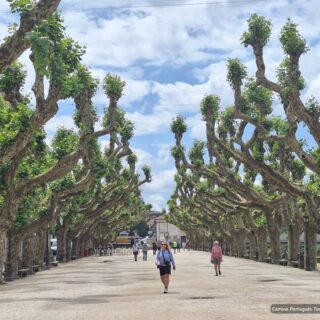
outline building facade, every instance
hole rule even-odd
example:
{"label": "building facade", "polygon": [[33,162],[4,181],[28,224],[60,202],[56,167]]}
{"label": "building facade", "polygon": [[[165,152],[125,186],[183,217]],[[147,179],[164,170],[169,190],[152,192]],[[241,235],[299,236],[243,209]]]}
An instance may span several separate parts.
{"label": "building facade", "polygon": [[155,218],[155,232],[156,240],[159,241],[165,240],[169,242],[176,241],[182,243],[182,242],[186,242],[186,233],[178,228],[178,227],[166,221],[165,216],[166,215],[162,215]]}

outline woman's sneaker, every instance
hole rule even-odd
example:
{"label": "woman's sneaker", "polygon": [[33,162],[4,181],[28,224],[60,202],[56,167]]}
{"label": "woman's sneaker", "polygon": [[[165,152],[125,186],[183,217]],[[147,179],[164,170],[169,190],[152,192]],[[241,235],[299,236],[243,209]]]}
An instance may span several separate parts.
{"label": "woman's sneaker", "polygon": [[168,288],[165,288],[164,291],[164,293],[168,293]]}

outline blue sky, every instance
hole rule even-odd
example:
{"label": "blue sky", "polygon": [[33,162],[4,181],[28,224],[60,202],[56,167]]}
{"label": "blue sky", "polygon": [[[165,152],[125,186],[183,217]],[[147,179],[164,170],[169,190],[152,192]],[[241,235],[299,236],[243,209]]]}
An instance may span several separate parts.
{"label": "blue sky", "polygon": [[[304,99],[313,95],[319,98],[320,72],[320,25],[318,21],[320,12],[318,0],[280,0],[236,2],[236,0],[169,0],[116,0],[112,1],[102,0],[62,0],[60,5],[67,27],[67,33],[88,49],[83,62],[90,67],[94,76],[102,80],[107,72],[119,74],[126,82],[125,95],[120,101],[120,105],[127,113],[127,117],[135,122],[136,134],[131,144],[139,159],[139,169],[145,164],[152,166],[153,176],[152,183],[142,188],[144,199],[158,209],[166,208],[166,202],[173,190],[175,169],[170,154],[170,148],[175,144],[170,129],[170,122],[178,114],[185,115],[189,130],[183,142],[188,146],[196,139],[205,139],[204,125],[199,114],[199,104],[205,94],[216,94],[220,96],[222,108],[232,103],[232,92],[226,80],[226,62],[229,57],[238,58],[246,64],[250,75],[255,74],[255,63],[250,49],[242,47],[240,43],[241,34],[245,31],[247,18],[255,12],[271,19],[273,24],[273,32],[265,53],[268,77],[275,80],[275,71],[283,57],[278,38],[279,32],[288,18],[299,24],[299,30],[307,41],[311,51],[301,59],[301,69],[308,87],[303,92]],[[74,127],[72,119],[73,106],[68,102],[60,107],[60,111],[46,126],[49,142],[57,127],[61,126]],[[14,17],[3,13],[8,11],[8,3],[4,0],[0,0],[0,35],[2,39],[7,33],[7,24],[14,21]],[[21,58],[30,74],[24,90],[30,93],[33,79],[32,69],[26,52]],[[108,102],[100,89],[94,101],[100,113]],[[282,115],[281,106],[275,100],[275,113]],[[155,6],[160,4],[182,4],[175,6]],[[103,139],[101,146],[105,144]]]}

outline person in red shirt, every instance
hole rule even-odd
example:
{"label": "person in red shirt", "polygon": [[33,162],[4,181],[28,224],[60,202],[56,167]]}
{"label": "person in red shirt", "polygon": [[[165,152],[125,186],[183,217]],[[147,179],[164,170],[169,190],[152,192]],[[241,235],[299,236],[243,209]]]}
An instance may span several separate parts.
{"label": "person in red shirt", "polygon": [[211,261],[214,265],[215,273],[216,271],[216,276],[221,275],[220,265],[222,261],[222,249],[219,245],[219,243],[218,241],[214,241],[212,249],[211,257]]}

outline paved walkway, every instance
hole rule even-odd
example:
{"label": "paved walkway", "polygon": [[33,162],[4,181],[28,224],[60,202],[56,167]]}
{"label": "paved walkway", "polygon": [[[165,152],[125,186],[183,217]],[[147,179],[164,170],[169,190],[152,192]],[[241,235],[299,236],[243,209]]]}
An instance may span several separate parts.
{"label": "paved walkway", "polygon": [[182,252],[175,255],[177,268],[171,277],[170,293],[165,296],[152,256],[149,251],[149,261],[144,262],[139,255],[139,262],[134,262],[132,256],[90,257],[68,263],[0,287],[0,320],[7,320],[116,320],[159,320],[256,319],[320,319],[320,314],[272,314],[270,310],[271,304],[292,303],[320,303],[320,272],[308,272],[288,267],[284,267],[225,256],[221,277],[215,277],[209,261],[209,254],[201,252]]}

